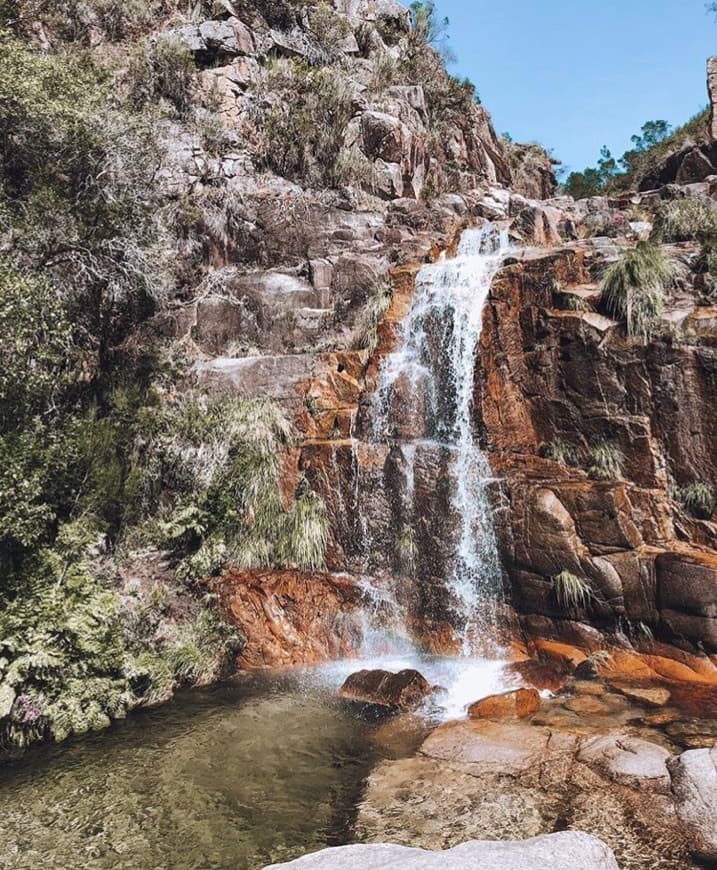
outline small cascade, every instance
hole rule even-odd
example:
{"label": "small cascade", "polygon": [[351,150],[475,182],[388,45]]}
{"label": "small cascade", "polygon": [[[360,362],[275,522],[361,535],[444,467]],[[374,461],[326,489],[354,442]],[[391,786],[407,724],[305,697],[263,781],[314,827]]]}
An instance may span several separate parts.
{"label": "small cascade", "polygon": [[[370,414],[369,437],[374,444],[384,444],[400,457],[400,475],[394,474],[389,502],[395,515],[398,572],[413,576],[422,609],[430,611],[434,599],[444,611],[439,618],[451,624],[466,656],[495,651],[499,636],[498,611],[502,596],[501,574],[489,495],[492,478],[489,464],[479,445],[474,423],[475,372],[484,308],[494,277],[509,250],[507,231],[496,225],[464,231],[456,256],[425,266],[419,273],[411,309],[405,321],[400,348],[384,361]],[[420,494],[420,464],[434,470]],[[397,493],[395,477],[402,479]]]}

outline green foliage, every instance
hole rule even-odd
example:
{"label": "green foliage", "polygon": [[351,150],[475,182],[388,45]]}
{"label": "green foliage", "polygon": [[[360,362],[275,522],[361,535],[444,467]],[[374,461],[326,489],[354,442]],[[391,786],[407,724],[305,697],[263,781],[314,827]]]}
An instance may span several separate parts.
{"label": "green foliage", "polygon": [[323,51],[325,61],[330,62],[337,60],[341,56],[343,43],[351,33],[351,28],[346,18],[340,15],[327,2],[319,2],[318,5],[308,11],[308,19],[310,31]]}
{"label": "green foliage", "polygon": [[156,527],[160,542],[182,559],[181,573],[188,578],[214,572],[228,559],[248,568],[284,565],[313,569],[323,566],[326,541],[327,520],[323,503],[306,487],[300,488],[294,508],[284,509],[279,486],[280,452],[292,439],[291,427],[271,403],[189,395],[152,412],[138,430],[132,471],[136,482],[134,511],[138,521],[159,517]]}
{"label": "green foliage", "polygon": [[147,314],[158,291],[155,283],[159,267],[152,244],[159,234],[152,213],[157,150],[151,125],[119,109],[112,99],[109,79],[84,53],[39,55],[22,42],[0,29],[0,238],[7,253],[27,276],[34,270],[53,288],[74,326],[74,337],[77,344],[97,354],[101,366],[112,344],[116,344],[130,325]]}
{"label": "green foliage", "polygon": [[679,489],[676,491],[676,498],[690,514],[697,518],[706,520],[711,518],[717,506],[717,498],[714,487],[709,482],[695,482],[687,486]]}
{"label": "green foliage", "polygon": [[139,31],[152,25],[152,17],[159,10],[159,3],[154,0],[4,0],[0,5],[0,27],[4,23],[20,32],[26,30],[29,23],[37,20],[41,21],[45,30],[54,38],[87,46],[100,35],[112,41],[120,41],[129,38]]}
{"label": "green foliage", "polygon": [[673,277],[673,265],[661,248],[649,242],[638,242],[636,247],[626,252],[622,259],[608,270],[603,281],[601,291],[601,303],[608,314],[626,323],[628,334],[648,337],[663,312],[667,289]]}
{"label": "green foliage", "polygon": [[552,577],[553,593],[558,604],[566,611],[575,610],[584,610],[588,605],[592,597],[592,591],[586,580],[566,570]]}
{"label": "green foliage", "polygon": [[610,442],[601,440],[592,446],[590,450],[590,460],[589,473],[597,479],[606,480],[618,479],[622,477],[624,461],[624,455],[618,446]]}
{"label": "green foliage", "polygon": [[706,242],[717,239],[717,206],[709,197],[697,196],[677,199],[670,202],[661,207],[657,214],[652,235],[654,240],[660,242],[679,242],[695,240]]}
{"label": "green foliage", "polygon": [[45,282],[31,274],[23,274],[9,258],[0,257],[0,334],[4,337],[0,347],[0,404],[4,411],[0,423],[0,431],[27,421],[34,415],[45,411],[55,396],[61,395],[67,377],[66,370],[71,344],[71,326],[55,291]]}
{"label": "green foliage", "polygon": [[352,99],[346,84],[338,74],[330,69],[317,69],[299,61],[278,61],[269,69],[267,86],[269,90],[277,92],[278,96],[262,119],[261,130],[263,137],[262,158],[266,166],[284,177],[303,181],[311,185],[332,187],[347,183],[344,172],[338,162],[344,143],[345,130],[353,116]]}
{"label": "green foliage", "polygon": [[597,166],[587,168],[581,172],[574,172],[569,175],[564,186],[567,193],[578,199],[634,188],[664,161],[669,154],[680,150],[689,142],[706,138],[706,125],[709,109],[698,113],[685,124],[673,131],[665,120],[647,121],[642,127],[640,133],[631,137],[633,147],[625,152],[619,159],[615,159],[607,148],[603,147]]}
{"label": "green foliage", "polygon": [[444,62],[454,60],[454,55],[447,45],[450,20],[446,17],[441,18],[438,14],[435,3],[430,0],[417,0],[410,5],[409,10],[412,32],[417,39],[439,52]]}

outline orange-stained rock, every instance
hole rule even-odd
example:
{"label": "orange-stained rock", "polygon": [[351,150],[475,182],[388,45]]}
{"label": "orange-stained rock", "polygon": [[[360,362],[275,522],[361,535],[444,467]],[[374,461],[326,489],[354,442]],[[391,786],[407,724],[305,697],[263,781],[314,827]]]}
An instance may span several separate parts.
{"label": "orange-stained rock", "polygon": [[517,690],[498,695],[490,696],[479,701],[470,706],[468,710],[468,716],[472,719],[493,719],[516,718],[522,719],[530,717],[539,710],[541,701],[538,691],[534,689],[521,688]]}
{"label": "orange-stained rock", "polygon": [[283,667],[357,656],[362,640],[362,622],[359,612],[362,591],[348,577],[327,574],[292,571],[256,571],[227,570],[215,583],[228,619],[241,630],[248,642],[238,663],[243,668]]}
{"label": "orange-stained rock", "polygon": [[567,644],[541,638],[532,639],[532,644],[540,658],[556,664],[564,669],[568,673],[572,673],[579,664],[587,658],[587,654],[576,647]]}

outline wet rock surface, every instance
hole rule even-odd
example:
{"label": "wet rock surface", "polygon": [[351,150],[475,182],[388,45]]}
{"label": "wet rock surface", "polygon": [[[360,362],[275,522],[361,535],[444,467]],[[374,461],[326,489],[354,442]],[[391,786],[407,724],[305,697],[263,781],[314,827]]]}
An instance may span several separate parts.
{"label": "wet rock surface", "polygon": [[247,668],[273,668],[327,661],[357,655],[362,639],[360,608],[361,592],[349,578],[335,575],[291,571],[271,572],[231,570],[217,580],[217,589],[227,614],[248,639],[238,665]]}
{"label": "wet rock surface", "polygon": [[499,719],[515,717],[521,719],[527,718],[537,712],[540,706],[540,696],[537,690],[524,688],[510,692],[485,698],[471,705],[468,709],[468,716],[472,719]]}
{"label": "wet rock surface", "polygon": [[397,673],[380,670],[362,670],[349,676],[339,690],[339,698],[365,706],[385,715],[395,712],[413,710],[421,706],[434,690],[426,679],[416,670],[408,669]]}

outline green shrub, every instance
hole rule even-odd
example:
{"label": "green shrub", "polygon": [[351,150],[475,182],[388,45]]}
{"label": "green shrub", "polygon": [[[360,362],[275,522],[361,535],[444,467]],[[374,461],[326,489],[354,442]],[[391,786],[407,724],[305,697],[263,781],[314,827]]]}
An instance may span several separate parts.
{"label": "green shrub", "polygon": [[178,117],[187,117],[191,108],[191,89],[196,69],[192,53],[188,46],[172,36],[163,36],[155,40],[146,39],[137,48],[131,62],[129,73],[130,99],[137,108],[159,103],[169,107]]}
{"label": "green shrub", "polygon": [[660,242],[681,242],[694,240],[705,241],[717,238],[717,205],[708,197],[689,197],[673,200],[662,207],[656,217],[652,234],[652,238]]}
{"label": "green shrub", "polygon": [[285,177],[303,181],[311,185],[332,187],[346,183],[345,174],[339,170],[339,158],[344,145],[345,130],[353,115],[351,94],[342,78],[331,69],[315,69],[300,61],[278,61],[269,69],[267,85],[269,91],[276,92],[277,97],[261,121],[260,129],[263,139],[261,157],[266,167]]}
{"label": "green shrub", "polygon": [[68,380],[67,368],[72,344],[71,326],[56,293],[47,282],[27,273],[23,274],[9,258],[0,257],[0,334],[4,337],[0,347],[0,404],[4,411],[0,423],[0,432],[8,426],[16,427],[36,414],[45,412],[49,404],[62,395]]}
{"label": "green shrub", "polygon": [[5,21],[19,31],[31,21],[40,20],[51,38],[88,46],[101,34],[111,41],[121,41],[150,26],[154,15],[159,11],[159,3],[154,0],[6,0],[0,4],[0,27]]}
{"label": "green shrub", "polygon": [[0,30],[0,230],[8,257],[21,264],[25,275],[34,271],[53,288],[73,325],[76,344],[96,354],[100,368],[106,363],[110,348],[119,344],[130,326],[151,312],[154,298],[161,292],[161,262],[153,245],[160,233],[152,211],[156,194],[155,176],[157,148],[151,123],[122,111],[113,103],[108,76],[92,64],[91,58],[83,53],[42,55],[32,51],[26,44]]}
{"label": "green shrub", "polygon": [[622,477],[624,462],[624,454],[617,445],[606,441],[600,441],[591,447],[589,472],[593,477],[604,480],[618,479]]}
{"label": "green shrub", "polygon": [[553,593],[558,604],[566,611],[575,610],[584,610],[589,604],[592,597],[592,591],[586,580],[566,570],[552,577]]}
{"label": "green shrub", "polygon": [[608,314],[626,323],[628,334],[648,337],[664,310],[666,294],[674,273],[673,266],[666,254],[657,246],[648,242],[638,242],[635,248],[628,250],[620,261],[609,268],[602,282],[601,303]]}
{"label": "green shrub", "polygon": [[697,518],[702,519],[710,519],[717,505],[717,498],[714,487],[710,483],[704,482],[695,482],[683,488],[678,489],[676,495],[678,500],[688,512]]}

